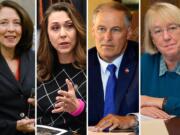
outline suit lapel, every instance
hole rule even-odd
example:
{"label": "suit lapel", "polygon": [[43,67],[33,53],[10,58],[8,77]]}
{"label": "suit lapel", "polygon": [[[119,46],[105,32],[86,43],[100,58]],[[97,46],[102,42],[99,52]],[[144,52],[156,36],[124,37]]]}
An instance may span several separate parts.
{"label": "suit lapel", "polygon": [[28,69],[29,65],[28,67],[29,64],[27,59],[26,61],[27,57],[24,56],[27,54],[22,54],[22,56],[20,60],[20,83],[22,84],[26,76],[27,71],[28,73]]}
{"label": "suit lapel", "polygon": [[[10,84],[15,85],[12,87],[17,87],[20,91],[21,89],[21,87],[18,81],[16,81],[16,80],[10,69],[2,55],[0,55],[0,76],[4,77],[5,78],[11,82],[13,82]],[[17,92],[20,93],[15,89],[10,89],[14,92],[17,93]]]}
{"label": "suit lapel", "polygon": [[97,110],[96,110],[100,118],[102,118],[104,110],[104,94],[102,82],[101,75],[100,64],[98,60],[97,53],[96,51],[94,56],[93,54],[94,59],[93,57],[93,59],[94,63],[93,61],[93,67],[94,73],[93,73],[95,77],[94,78],[94,97],[97,97],[94,99],[97,99],[97,101],[95,101],[96,106]]}
{"label": "suit lapel", "polygon": [[116,93],[116,98],[115,96],[116,104],[116,108],[118,113],[120,109],[124,102],[123,100],[126,98],[126,93],[128,90],[128,88],[134,75],[134,73],[136,69],[136,67],[135,69],[137,63],[136,63],[134,59],[135,59],[135,55],[133,51],[132,52],[128,46],[123,57],[121,65],[119,70],[118,77]]}

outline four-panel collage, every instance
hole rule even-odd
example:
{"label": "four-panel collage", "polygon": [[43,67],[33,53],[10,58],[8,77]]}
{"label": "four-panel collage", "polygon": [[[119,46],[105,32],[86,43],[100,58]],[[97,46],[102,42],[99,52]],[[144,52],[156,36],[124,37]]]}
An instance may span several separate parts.
{"label": "four-panel collage", "polygon": [[0,0],[0,135],[180,135],[180,29],[180,0]]}

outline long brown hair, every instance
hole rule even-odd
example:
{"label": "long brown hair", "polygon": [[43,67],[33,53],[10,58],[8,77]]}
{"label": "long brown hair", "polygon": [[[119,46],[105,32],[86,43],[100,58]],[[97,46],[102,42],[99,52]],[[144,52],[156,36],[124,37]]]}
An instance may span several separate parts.
{"label": "long brown hair", "polygon": [[54,62],[57,60],[57,53],[55,49],[52,46],[49,40],[47,29],[48,23],[48,19],[51,13],[54,12],[60,11],[64,11],[68,14],[72,21],[74,25],[77,32],[77,41],[76,45],[74,49],[75,63],[73,63],[74,67],[78,68],[83,69],[86,67],[86,35],[85,26],[83,21],[80,15],[75,9],[73,6],[68,3],[64,2],[60,2],[50,6],[46,12],[42,22],[41,25],[41,30],[40,35],[39,46],[37,54],[37,58],[38,62],[37,71],[38,80],[41,81],[49,80],[52,75],[53,67]]}

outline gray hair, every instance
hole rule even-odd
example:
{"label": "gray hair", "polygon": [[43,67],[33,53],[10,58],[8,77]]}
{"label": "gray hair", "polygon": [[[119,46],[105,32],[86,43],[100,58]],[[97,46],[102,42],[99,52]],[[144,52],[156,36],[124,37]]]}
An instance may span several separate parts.
{"label": "gray hair", "polygon": [[128,26],[130,26],[132,18],[131,11],[130,13],[129,9],[120,3],[118,2],[110,2],[106,3],[103,3],[97,6],[93,12],[93,24],[95,21],[98,13],[103,11],[107,9],[113,9],[119,11],[124,12],[125,16],[125,24]]}

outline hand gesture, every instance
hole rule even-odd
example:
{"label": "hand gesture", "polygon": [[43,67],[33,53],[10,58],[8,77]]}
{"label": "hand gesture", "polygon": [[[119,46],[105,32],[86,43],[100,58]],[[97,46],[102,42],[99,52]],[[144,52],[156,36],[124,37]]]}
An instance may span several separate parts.
{"label": "hand gesture", "polygon": [[74,88],[72,83],[67,79],[65,80],[68,87],[68,91],[61,90],[59,91],[58,92],[59,95],[56,97],[57,103],[55,105],[55,109],[51,111],[53,112],[52,113],[66,112],[71,113],[75,111],[78,107],[79,106],[79,102],[77,98],[76,97],[75,92],[75,88]]}

